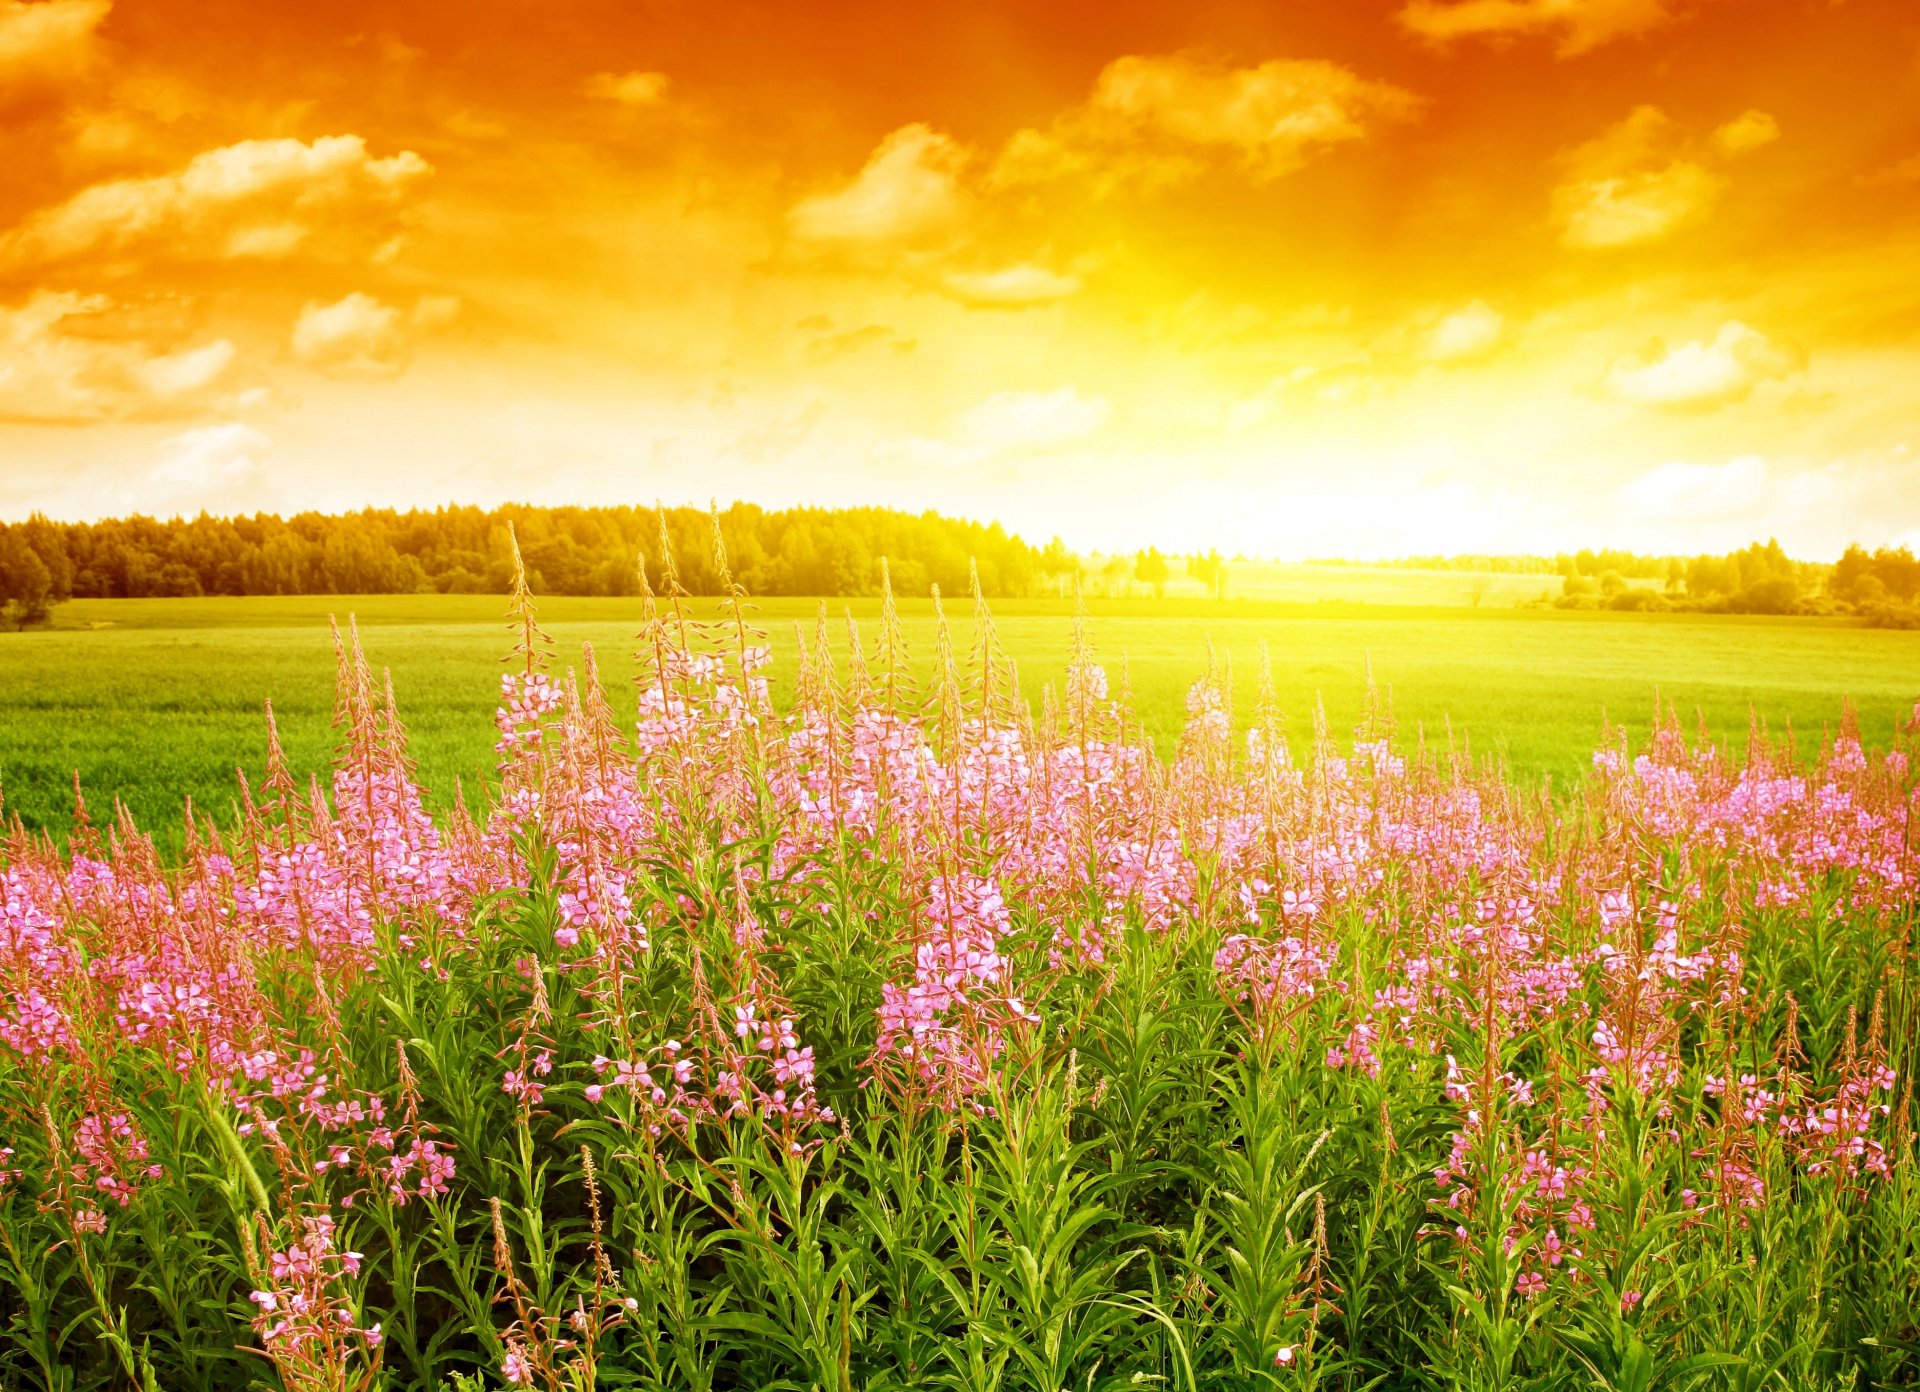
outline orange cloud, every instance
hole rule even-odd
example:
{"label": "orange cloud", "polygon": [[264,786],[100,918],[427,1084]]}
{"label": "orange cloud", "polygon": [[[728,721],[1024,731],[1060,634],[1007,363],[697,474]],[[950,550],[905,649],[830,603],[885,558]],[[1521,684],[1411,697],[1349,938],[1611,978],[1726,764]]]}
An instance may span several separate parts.
{"label": "orange cloud", "polygon": [[1621,247],[1660,239],[1704,215],[1723,189],[1725,177],[1682,155],[1684,132],[1666,114],[1653,106],[1642,106],[1595,139],[1576,148],[1567,158],[1568,176],[1552,193],[1552,211],[1566,245],[1586,249]]}
{"label": "orange cloud", "polygon": [[1506,334],[1506,323],[1503,316],[1483,301],[1475,301],[1442,317],[1426,335],[1421,354],[1429,361],[1445,366],[1455,366],[1483,360],[1501,346]]}
{"label": "orange cloud", "polygon": [[1047,130],[1023,129],[1009,141],[993,170],[992,182],[1005,187],[1086,175],[1102,182],[1172,183],[1187,179],[1218,163],[1230,163],[1256,183],[1279,179],[1327,148],[1365,138],[1382,124],[1411,119],[1422,107],[1419,98],[1391,84],[1366,80],[1339,64],[1320,60],[1272,60],[1253,67],[1232,68],[1194,56],[1124,56],[1103,69],[1087,102],[1060,117]]}
{"label": "orange cloud", "polygon": [[309,302],[300,310],[289,343],[295,360],[324,375],[349,379],[381,379],[399,376],[410,363],[418,331],[447,325],[459,314],[459,300],[451,296],[426,296],[419,300],[410,315],[363,292],[354,292],[331,304]]}
{"label": "orange cloud", "polygon": [[1023,263],[992,270],[949,272],[941,278],[942,288],[955,299],[973,308],[1012,310],[1057,303],[1076,294],[1082,288],[1078,276],[1061,274],[1031,263]]}
{"label": "orange cloud", "polygon": [[1639,34],[1670,22],[1675,17],[1665,0],[1410,0],[1397,14],[1401,24],[1416,35],[1440,45],[1468,38],[1503,40],[1521,36],[1558,34],[1558,55],[1568,57],[1586,53],[1618,38]]}
{"label": "orange cloud", "polygon": [[161,442],[147,478],[164,493],[187,500],[192,506],[204,506],[262,479],[265,471],[265,461],[273,442],[259,430],[239,421],[192,428]]}
{"label": "orange cloud", "polygon": [[885,138],[857,176],[839,188],[806,198],[792,208],[788,222],[794,234],[803,241],[821,245],[866,248],[922,243],[949,233],[961,219],[964,201],[958,178],[968,154],[955,140],[921,123],[900,128]]}
{"label": "orange cloud", "polygon": [[1712,341],[1687,343],[1669,351],[1657,340],[1646,349],[1616,361],[1607,373],[1605,384],[1610,394],[1624,400],[1680,411],[1706,411],[1747,399],[1761,382],[1780,380],[1805,370],[1806,357],[1797,347],[1777,342],[1737,321],[1725,324]]}
{"label": "orange cloud", "polygon": [[1768,113],[1755,109],[1746,112],[1716,129],[1712,137],[1714,148],[1724,155],[1736,156],[1775,142],[1781,136],[1778,121]]}
{"label": "orange cloud", "polygon": [[16,308],[0,307],[0,420],[75,425],[110,421],[178,418],[197,414],[218,402],[226,388],[238,353],[233,343],[223,338],[196,344],[158,344],[139,334],[130,334],[114,320],[115,305],[109,297],[42,290]]}
{"label": "orange cloud", "polygon": [[385,228],[404,199],[432,170],[425,160],[407,150],[385,158],[371,158],[361,137],[343,134],[304,142],[294,139],[251,140],[199,154],[176,174],[95,184],[56,206],[31,215],[22,226],[0,238],[0,266],[19,268],[142,253],[174,260],[277,259],[292,255],[319,233],[367,224]]}
{"label": "orange cloud", "polygon": [[331,375],[374,378],[396,376],[404,369],[410,347],[400,311],[363,293],[353,292],[334,304],[308,303],[302,310],[292,332],[291,347],[297,361]]}
{"label": "orange cloud", "polygon": [[587,95],[596,99],[609,101],[631,108],[643,108],[657,106],[665,100],[671,82],[666,74],[653,71],[637,71],[624,73],[601,72],[589,78],[584,88]]}
{"label": "orange cloud", "polygon": [[19,0],[0,0],[0,107],[47,84],[68,80],[86,67],[94,57],[95,31],[111,10],[111,0],[40,0],[36,3],[23,3]]}

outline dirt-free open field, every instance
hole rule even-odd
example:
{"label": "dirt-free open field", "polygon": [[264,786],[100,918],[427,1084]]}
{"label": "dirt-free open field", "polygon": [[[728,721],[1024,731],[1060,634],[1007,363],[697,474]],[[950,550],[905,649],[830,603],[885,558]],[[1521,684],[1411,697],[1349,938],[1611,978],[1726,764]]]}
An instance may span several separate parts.
{"label": "dirt-free open field", "polygon": [[[1117,683],[1124,664],[1141,721],[1165,750],[1179,734],[1185,692],[1213,655],[1231,663],[1242,703],[1255,692],[1263,645],[1296,743],[1308,735],[1317,698],[1343,736],[1361,710],[1367,664],[1391,694],[1402,734],[1443,738],[1446,724],[1476,752],[1501,756],[1518,776],[1565,782],[1586,765],[1607,717],[1644,739],[1658,697],[1727,738],[1743,737],[1751,710],[1777,732],[1790,721],[1805,750],[1851,698],[1869,743],[1884,743],[1920,693],[1920,635],[1862,629],[1824,621],[1568,613],[1479,607],[1181,600],[1091,601],[1093,642]],[[229,808],[236,765],[257,772],[264,750],[261,701],[271,697],[297,771],[322,770],[333,742],[329,613],[357,616],[372,664],[389,669],[423,779],[437,803],[449,799],[456,779],[484,780],[492,766],[490,712],[508,639],[498,598],[463,596],[316,597],[74,602],[59,609],[56,630],[0,635],[0,791],[31,827],[64,827],[74,770],[98,811],[122,798],[142,823],[170,839],[185,796],[217,815]],[[630,711],[636,601],[552,598],[539,611],[567,663],[590,641],[619,707]],[[1041,600],[995,604],[992,617],[1031,697],[1063,673],[1071,637],[1071,605]],[[817,600],[763,600],[755,617],[771,637],[776,700],[791,688],[797,622],[813,633]],[[829,601],[831,639],[843,659],[848,611],[873,643],[877,601]],[[930,603],[902,603],[912,654],[927,671],[936,643]],[[968,604],[948,604],[956,650],[965,655],[974,632]]]}

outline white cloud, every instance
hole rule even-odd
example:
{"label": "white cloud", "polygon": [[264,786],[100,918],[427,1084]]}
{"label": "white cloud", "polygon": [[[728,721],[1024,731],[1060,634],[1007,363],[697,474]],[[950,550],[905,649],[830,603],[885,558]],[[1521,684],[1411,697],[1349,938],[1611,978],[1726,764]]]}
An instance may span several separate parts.
{"label": "white cloud", "polygon": [[966,413],[959,422],[961,438],[968,443],[993,453],[1051,448],[1086,438],[1100,430],[1111,416],[1111,402],[1103,396],[1082,396],[1075,387],[1067,386],[1051,391],[1005,391],[996,393]]}
{"label": "white cloud", "polygon": [[1763,508],[1769,492],[1769,473],[1765,460],[1756,456],[1743,456],[1718,465],[1677,462],[1665,464],[1628,482],[1620,491],[1621,500],[1628,510],[1663,519],[1684,518],[1697,521],[1745,516]]}
{"label": "white cloud", "polygon": [[1779,126],[1774,116],[1754,108],[1717,128],[1712,136],[1714,147],[1721,153],[1728,156],[1737,156],[1773,143],[1781,136]]}
{"label": "white cloud", "polygon": [[1519,36],[1558,34],[1561,57],[1577,56],[1618,38],[1640,33],[1671,21],[1675,17],[1665,0],[1409,0],[1397,16],[1402,25],[1419,36],[1441,45],[1460,39],[1477,38],[1500,41]]}
{"label": "white cloud", "polygon": [[1724,325],[1711,341],[1686,343],[1669,351],[1658,340],[1639,353],[1621,358],[1610,367],[1604,382],[1609,393],[1621,399],[1678,411],[1706,411],[1747,399],[1759,383],[1782,379],[1805,370],[1805,354],[1791,345],[1779,343],[1735,320]]}
{"label": "white cloud", "polygon": [[83,69],[93,56],[95,31],[111,10],[111,0],[40,0],[36,3],[23,3],[19,0],[0,0],[0,104],[45,82],[62,80]]}
{"label": "white cloud", "polygon": [[1460,365],[1484,359],[1500,346],[1505,336],[1505,321],[1503,316],[1482,301],[1477,300],[1444,316],[1426,335],[1422,351],[1426,360],[1443,365]]}
{"label": "white cloud", "polygon": [[959,222],[965,202],[957,179],[968,154],[954,139],[919,123],[898,129],[887,136],[854,179],[838,189],[806,198],[791,209],[788,222],[798,238],[818,244],[866,247],[923,243],[947,233]]}
{"label": "white cloud", "polygon": [[1658,170],[1567,184],[1556,191],[1555,209],[1566,245],[1587,249],[1622,247],[1657,240],[1701,217],[1717,197],[1724,183],[1719,177],[1697,165],[1682,160]]}
{"label": "white cloud", "polygon": [[942,278],[941,284],[948,294],[970,307],[990,309],[1020,309],[1055,303],[1076,294],[1082,285],[1077,276],[1061,274],[1033,264],[1018,264],[990,271],[950,272]]}
{"label": "white cloud", "polygon": [[237,356],[235,346],[224,338],[188,347],[174,340],[157,342],[127,318],[109,297],[42,290],[17,307],[0,307],[0,420],[43,423],[80,424],[133,419],[161,419],[197,413],[214,404],[227,384]]}
{"label": "white cloud", "polygon": [[461,305],[457,296],[424,295],[409,313],[362,292],[353,292],[333,303],[308,302],[302,309],[291,333],[290,347],[297,362],[330,376],[365,379],[391,378],[403,372],[410,361],[417,333],[447,325],[457,317]]}
{"label": "white cloud", "polygon": [[292,139],[253,140],[201,153],[177,173],[147,178],[116,180],[91,186],[60,205],[37,213],[0,239],[0,266],[33,266],[142,251],[175,259],[284,258],[304,246],[319,232],[331,234],[387,225],[406,196],[432,169],[421,157],[407,150],[385,158],[371,158],[361,137],[343,134],[304,142]]}
{"label": "white cloud", "polygon": [[272,446],[270,439],[256,429],[239,421],[191,429],[162,442],[151,475],[155,482],[196,493],[226,490],[264,473],[264,461]]}
{"label": "white cloud", "polygon": [[913,471],[966,469],[1054,450],[1090,438],[1105,427],[1111,416],[1111,403],[1106,397],[1082,395],[1076,387],[1068,386],[1049,391],[1003,391],[994,394],[956,418],[952,430],[943,436],[912,436],[880,443],[875,454],[877,460]]}
{"label": "white cloud", "polygon": [[232,342],[222,339],[201,346],[151,358],[135,367],[135,371],[150,393],[159,400],[170,401],[192,396],[204,391],[222,378],[235,359],[236,351]]}
{"label": "white cloud", "polygon": [[296,360],[326,374],[347,377],[374,378],[397,376],[405,367],[409,349],[402,312],[366,294],[354,291],[332,305],[310,302],[303,307],[292,332],[291,347]]}
{"label": "white cloud", "polygon": [[658,106],[664,101],[671,82],[665,73],[654,71],[637,71],[624,73],[601,72],[590,77],[584,85],[585,93],[590,97],[637,109]]}
{"label": "white cloud", "polygon": [[1252,67],[1234,68],[1192,56],[1124,56],[1105,67],[1087,101],[1042,130],[1026,129],[1012,137],[992,171],[995,184],[1020,185],[1085,174],[1103,182],[1173,183],[1197,175],[1214,162],[1234,163],[1255,182],[1269,181],[1293,171],[1327,148],[1367,137],[1382,123],[1414,117],[1421,104],[1415,96],[1389,84],[1366,80],[1340,64],[1319,60],[1273,60]]}
{"label": "white cloud", "polygon": [[1684,155],[1685,132],[1659,109],[1644,105],[1593,140],[1574,149],[1565,159],[1569,176],[1553,190],[1552,209],[1566,245],[1589,249],[1623,247],[1660,239],[1703,216],[1725,186],[1725,177]]}

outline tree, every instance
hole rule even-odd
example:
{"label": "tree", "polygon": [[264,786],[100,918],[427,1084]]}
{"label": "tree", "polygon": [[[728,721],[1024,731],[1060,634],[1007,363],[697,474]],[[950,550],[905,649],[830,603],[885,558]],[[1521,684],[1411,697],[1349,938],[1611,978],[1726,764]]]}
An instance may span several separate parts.
{"label": "tree", "polygon": [[1078,557],[1071,553],[1059,537],[1055,535],[1042,551],[1036,563],[1036,569],[1049,580],[1050,586],[1058,593],[1068,593],[1071,582],[1082,574],[1082,567]]}
{"label": "tree", "polygon": [[1206,587],[1213,598],[1219,599],[1224,597],[1228,566],[1216,548],[1203,554],[1197,553],[1187,558],[1186,567],[1188,574]]}
{"label": "tree", "polygon": [[50,613],[53,579],[52,572],[35,550],[28,546],[20,529],[7,528],[0,535],[0,619],[17,630],[46,621]]}
{"label": "tree", "polygon": [[1150,547],[1137,554],[1133,569],[1135,579],[1152,588],[1156,598],[1164,598],[1164,589],[1171,572],[1166,558],[1155,548]]}

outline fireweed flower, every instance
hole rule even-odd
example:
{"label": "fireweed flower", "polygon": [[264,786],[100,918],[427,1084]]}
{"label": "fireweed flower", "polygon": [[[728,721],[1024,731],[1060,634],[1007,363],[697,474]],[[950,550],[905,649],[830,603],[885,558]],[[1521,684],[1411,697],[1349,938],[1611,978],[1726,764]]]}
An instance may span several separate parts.
{"label": "fireweed flower", "polygon": [[[488,1062],[475,1107],[612,1133],[654,1159],[716,1127],[784,1156],[825,1154],[840,1095],[972,1127],[1037,1046],[1090,1058],[1079,1002],[1103,1000],[1136,941],[1206,944],[1196,970],[1227,1005],[1225,1057],[1263,1046],[1308,1068],[1327,1090],[1429,1109],[1416,1137],[1430,1251],[1521,1253],[1509,1273],[1520,1296],[1573,1290],[1603,1249],[1620,1128],[1643,1123],[1650,1160],[1666,1168],[1682,1251],[1809,1194],[1868,1192],[1909,1164],[1885,1022],[1844,1044],[1778,1023],[1756,951],[1817,920],[1898,941],[1920,886],[1907,755],[1874,753],[1846,726],[1803,761],[1760,742],[1739,758],[1664,723],[1641,749],[1612,734],[1564,804],[1519,801],[1498,777],[1390,743],[1379,720],[1346,742],[1319,721],[1297,750],[1259,713],[1243,741],[1223,675],[1195,684],[1175,756],[1162,762],[1099,667],[1077,653],[1060,703],[1026,713],[988,652],[970,692],[950,662],[930,702],[907,689],[905,661],[808,672],[788,714],[771,699],[767,646],[741,624],[706,652],[654,612],[631,721],[615,718],[596,680],[547,674],[531,638],[501,684],[495,722],[500,775],[482,810],[429,817],[395,711],[353,643],[342,640],[339,766],[302,791],[276,745],[235,826],[168,866],[132,825],[76,835],[67,851],[14,836],[0,855],[0,1207],[48,1216],[52,1242],[124,1243],[153,1187],[192,1182],[154,1118],[156,1098],[186,1098],[235,1135],[276,1215],[256,1244],[249,1304],[260,1347],[276,1360],[364,1360],[384,1344],[353,1295],[379,1286],[380,1247],[346,1245],[356,1202],[459,1226],[487,1167],[453,1151],[454,1122],[352,1003],[412,992],[434,1007],[478,988],[507,993],[508,1047]],[[849,1027],[820,1020],[809,934],[823,923],[877,965],[876,1008]],[[547,1376],[548,1345],[524,1330],[503,1342],[499,1376],[518,1387]],[[1299,1366],[1306,1340],[1275,1352],[1275,1366]]]}

